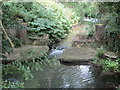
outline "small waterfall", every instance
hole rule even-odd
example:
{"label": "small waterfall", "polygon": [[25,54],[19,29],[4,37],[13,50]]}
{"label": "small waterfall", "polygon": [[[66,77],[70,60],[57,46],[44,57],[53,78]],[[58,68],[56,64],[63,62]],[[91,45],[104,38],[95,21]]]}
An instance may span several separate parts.
{"label": "small waterfall", "polygon": [[49,58],[55,58],[59,59],[64,51],[66,49],[64,48],[58,48],[54,49],[51,49],[51,51],[48,57]]}

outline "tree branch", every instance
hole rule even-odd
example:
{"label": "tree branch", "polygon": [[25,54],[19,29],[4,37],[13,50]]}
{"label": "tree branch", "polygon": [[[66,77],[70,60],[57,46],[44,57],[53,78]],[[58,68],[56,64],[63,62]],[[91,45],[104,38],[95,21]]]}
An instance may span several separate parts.
{"label": "tree branch", "polygon": [[10,43],[12,48],[14,48],[14,45],[11,40],[8,36],[2,24],[1,19],[0,21],[0,25],[6,37],[9,41],[9,43]]}

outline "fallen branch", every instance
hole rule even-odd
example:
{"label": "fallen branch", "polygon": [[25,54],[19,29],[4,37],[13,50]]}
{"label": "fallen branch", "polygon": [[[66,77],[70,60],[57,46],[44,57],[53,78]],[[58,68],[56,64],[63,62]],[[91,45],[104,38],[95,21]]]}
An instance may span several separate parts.
{"label": "fallen branch", "polygon": [[1,19],[0,21],[0,25],[6,37],[9,41],[9,43],[10,43],[12,48],[14,48],[14,45],[11,40],[8,36],[2,24]]}

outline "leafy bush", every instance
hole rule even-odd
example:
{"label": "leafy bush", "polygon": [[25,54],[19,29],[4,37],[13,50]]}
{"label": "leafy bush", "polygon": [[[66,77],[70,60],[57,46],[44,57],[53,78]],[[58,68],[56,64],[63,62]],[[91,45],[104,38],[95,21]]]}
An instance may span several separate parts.
{"label": "leafy bush", "polygon": [[98,48],[97,51],[97,57],[98,57],[102,58],[105,52],[105,48],[104,50],[101,46],[101,48]]}
{"label": "leafy bush", "polygon": [[119,63],[117,61],[113,61],[105,59],[106,60],[102,60],[102,62],[104,70],[108,70],[114,72],[120,72],[119,68],[120,69]]}
{"label": "leafy bush", "polygon": [[119,29],[120,27],[119,22],[120,24],[120,11],[119,6],[120,8],[120,2],[100,2],[102,3],[98,3],[99,11],[99,15],[101,20],[109,20],[108,25],[107,29],[108,27],[110,31],[111,30],[112,30],[116,28]]}
{"label": "leafy bush", "polygon": [[2,88],[24,88],[24,84],[25,83],[21,82],[16,81],[18,82],[12,82],[7,80],[5,81],[4,82],[2,86]]}
{"label": "leafy bush", "polygon": [[103,70],[113,72],[120,72],[120,58],[114,59],[114,60],[108,57],[105,57],[104,53],[107,51],[102,47],[98,49],[97,48],[97,53],[96,58],[93,59],[93,63],[95,64],[102,65]]}
{"label": "leafy bush", "polygon": [[29,11],[31,10],[31,7],[28,6],[32,6],[32,2],[24,2],[26,3],[22,2],[3,2],[2,5],[2,13],[3,11],[2,17],[2,21],[4,22],[2,22],[6,30],[6,28],[12,28],[14,28],[12,29],[16,28],[20,28],[22,27],[18,24],[17,20],[20,16],[21,17]]}
{"label": "leafy bush", "polygon": [[120,2],[100,2],[98,3],[99,15],[98,13],[99,19],[101,19],[103,21],[107,20],[108,22],[107,27],[106,25],[107,35],[105,41],[106,47],[110,47],[108,48],[113,51],[118,53],[118,54],[120,53],[119,40],[120,40],[118,36],[120,33],[119,28],[120,30],[120,24],[119,26],[120,20],[120,11],[119,6],[120,8]]}
{"label": "leafy bush", "polygon": [[[70,28],[71,28],[71,24],[74,23],[74,19],[71,17],[74,15],[72,14],[72,16],[68,16],[68,13],[72,13],[73,12],[69,12],[71,11],[65,8],[64,7],[62,4],[53,2],[54,1],[49,1],[43,2],[39,1],[38,3],[34,3],[33,5],[34,9],[33,14],[36,14],[36,16],[32,22],[29,22],[29,27],[30,27],[29,31],[32,32],[33,36],[34,34],[40,36],[45,34],[49,34],[50,40],[53,42],[58,42],[62,39],[66,37],[69,32]],[[40,6],[40,5],[44,6],[44,8]]]}
{"label": "leafy bush", "polygon": [[33,79],[31,78],[35,78],[34,77],[32,73],[32,71],[36,70],[43,71],[44,71],[44,67],[42,66],[47,66],[49,65],[54,67],[55,66],[59,64],[59,61],[55,59],[48,60],[50,59],[47,58],[47,54],[44,54],[44,56],[40,58],[38,56],[35,60],[33,57],[33,59],[29,61],[30,60],[26,61],[15,61],[11,63],[5,64],[7,65],[3,64],[2,66],[2,70],[3,68],[2,73],[3,77],[6,75],[18,75],[22,80],[16,82],[16,81],[10,79],[6,79],[4,80],[3,78],[3,85],[0,85],[0,87],[5,88],[23,88],[24,86],[23,79],[28,80]]}
{"label": "leafy bush", "polygon": [[61,3],[65,5],[65,7],[67,7],[73,10],[79,18],[79,22],[83,23],[81,22],[83,22],[83,18],[86,16],[92,17],[95,18],[97,17],[97,13],[99,13],[97,11],[98,7],[97,9],[97,4],[92,2],[93,3],[89,2],[85,3],[87,2],[69,2],[67,3]]}
{"label": "leafy bush", "polygon": [[[6,28],[10,27],[14,27],[17,28],[18,26],[16,27],[17,22],[17,18],[21,18],[25,20],[23,21],[29,23],[28,30],[30,32],[30,36],[41,36],[47,34],[49,34],[50,40],[53,42],[58,42],[62,39],[66,37],[69,32],[72,23],[75,23],[76,19],[77,16],[70,10],[66,8],[61,4],[59,3],[55,3],[54,1],[50,1],[42,2],[42,0],[38,1],[40,2],[15,2],[17,3],[11,2],[4,2],[3,5],[3,13],[4,11],[3,18],[3,23]],[[11,22],[13,23],[10,23]]]}

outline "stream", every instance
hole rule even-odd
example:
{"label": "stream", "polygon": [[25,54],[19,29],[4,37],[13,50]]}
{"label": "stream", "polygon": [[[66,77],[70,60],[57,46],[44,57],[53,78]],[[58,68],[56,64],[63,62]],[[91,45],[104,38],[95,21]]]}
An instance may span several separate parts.
{"label": "stream", "polygon": [[[118,80],[113,79],[115,78],[107,77],[102,77],[100,76],[101,68],[95,67],[91,65],[66,65],[62,64],[57,60],[53,60],[55,61],[50,61],[52,62],[51,65],[48,65],[42,64],[43,71],[33,71],[34,78],[32,80],[26,81],[25,82],[25,87],[28,88],[107,88]],[[46,63],[46,61],[45,61],[41,63]]]}
{"label": "stream", "polygon": [[[117,79],[116,81],[114,78],[108,77],[103,77],[100,75],[101,71],[101,69],[100,67],[96,67],[93,65],[83,65],[65,64],[61,64],[59,60],[55,59],[56,60],[50,60],[51,64],[44,64],[48,62],[44,61],[43,61],[41,66],[43,69],[43,71],[33,71],[33,76],[35,77],[31,80],[27,81],[25,81],[25,87],[28,88],[108,88],[112,86],[112,87],[114,86],[113,83],[116,84],[119,80]],[[70,48],[72,45],[72,39],[80,30],[75,31],[73,30],[68,36],[66,39],[61,42],[56,46],[52,49],[48,57],[50,58],[55,57],[55,58],[60,57],[62,53],[63,53],[66,48]],[[84,27],[86,26],[81,26]]]}
{"label": "stream", "polygon": [[[120,85],[118,84],[119,80],[112,77],[115,77],[113,76],[102,77],[100,74],[101,74],[101,68],[93,65],[81,65],[61,63],[58,59],[50,59],[50,64],[45,60],[41,61],[41,65],[40,65],[43,70],[43,71],[40,70],[36,71],[36,70],[32,72],[34,78],[30,80],[24,81],[25,85],[25,88],[106,88],[113,87],[115,85]],[[51,58],[56,57],[54,58],[60,57],[62,53],[63,53],[66,48],[70,48],[72,45],[72,38],[81,30],[75,31],[73,30],[68,36],[66,39],[61,42],[56,46],[52,49],[48,57],[49,58]],[[86,26],[82,26],[82,28],[84,27]],[[79,29],[81,29],[80,27]]]}

